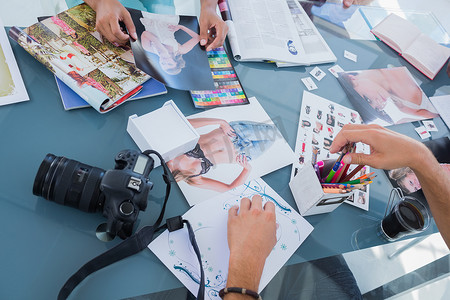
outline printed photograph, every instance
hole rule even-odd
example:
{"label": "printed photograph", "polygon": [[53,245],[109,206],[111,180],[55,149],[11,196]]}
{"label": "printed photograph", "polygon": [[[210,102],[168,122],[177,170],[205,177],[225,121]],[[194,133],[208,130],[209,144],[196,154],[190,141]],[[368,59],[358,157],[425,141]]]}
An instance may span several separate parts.
{"label": "printed photograph", "polygon": [[0,90],[0,106],[3,105],[29,100],[29,98],[18,67],[2,22],[0,19]]}
{"label": "printed photograph", "polygon": [[204,48],[200,47],[199,25],[196,17],[192,16],[164,15],[150,13],[132,9],[128,9],[135,24],[138,37],[137,41],[131,44],[136,64],[137,67],[161,82],[170,87],[183,90],[211,90],[215,89],[206,51]]}
{"label": "printed photograph", "polygon": [[365,124],[378,124],[382,126],[386,126],[426,119],[434,118],[438,116],[437,112],[427,97],[415,81],[411,74],[406,67],[391,68],[344,72],[339,73],[338,80],[347,94],[355,110],[358,111]]}
{"label": "printed photograph", "polygon": [[292,163],[294,158],[293,152],[276,126],[255,98],[251,98],[250,104],[245,106],[217,108],[188,117],[189,121],[201,136],[195,148],[167,162],[168,166],[190,205],[195,204],[241,185],[248,180],[262,176]]}
{"label": "printed photograph", "polygon": [[[393,187],[395,188],[399,187],[402,191],[404,195],[408,195],[418,199],[425,203],[426,201],[425,197],[422,190],[418,179],[413,170],[408,167],[390,170],[386,170],[385,172]],[[431,151],[435,156],[437,160],[445,171],[446,176],[450,177],[450,140],[448,137],[445,137],[434,140],[423,142]]]}

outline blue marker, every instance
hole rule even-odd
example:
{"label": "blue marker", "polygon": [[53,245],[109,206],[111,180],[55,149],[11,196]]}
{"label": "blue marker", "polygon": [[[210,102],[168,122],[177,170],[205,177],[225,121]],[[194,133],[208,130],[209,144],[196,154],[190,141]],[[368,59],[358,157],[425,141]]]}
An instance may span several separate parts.
{"label": "blue marker", "polygon": [[339,161],[337,161],[328,175],[325,182],[328,183],[330,183],[334,175],[338,170],[341,164]]}

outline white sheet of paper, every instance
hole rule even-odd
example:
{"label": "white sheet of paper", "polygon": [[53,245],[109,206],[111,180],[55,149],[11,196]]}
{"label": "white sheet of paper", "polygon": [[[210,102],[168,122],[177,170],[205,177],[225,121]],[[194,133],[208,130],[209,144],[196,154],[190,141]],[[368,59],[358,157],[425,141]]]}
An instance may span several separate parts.
{"label": "white sheet of paper", "polygon": [[[205,118],[211,120],[224,120],[229,124],[233,122],[253,122],[265,124],[276,130],[253,132],[249,129],[245,130],[246,125],[242,125],[244,133],[248,135],[248,139],[237,140],[233,137],[220,130],[219,124],[210,125],[194,126],[200,135],[199,144],[205,139],[210,138],[213,133],[215,138],[212,138],[210,144],[206,145],[202,151],[214,162],[207,172],[201,175],[197,169],[192,180],[197,180],[200,178],[203,182],[207,181],[204,186],[200,184],[190,184],[186,181],[180,180],[178,184],[188,202],[191,206],[216,196],[222,192],[214,187],[211,187],[210,180],[202,180],[206,178],[212,179],[214,184],[219,185],[232,183],[243,172],[243,166],[236,162],[238,155],[253,145],[258,148],[256,152],[262,152],[259,156],[254,155],[249,162],[251,169],[245,180],[249,180],[260,177],[292,163],[294,159],[294,155],[292,150],[280,132],[255,97],[249,98],[250,104],[246,105],[223,107],[216,108],[187,117],[192,120]],[[252,135],[256,136],[256,140],[261,140],[261,142],[252,143]]]}
{"label": "white sheet of paper", "polygon": [[450,127],[450,95],[444,95],[442,96],[438,96],[429,98],[433,105],[436,109],[440,116],[443,120],[449,129]]}
{"label": "white sheet of paper", "polygon": [[[295,151],[296,160],[293,165],[291,176],[291,181],[295,172],[295,168],[301,168],[305,162],[312,161],[313,148],[318,148],[319,152],[317,156],[317,161],[329,159],[337,159],[340,154],[330,154],[329,149],[334,138],[345,124],[362,124],[362,120],[358,112],[308,92],[304,90],[299,119]],[[366,191],[362,191],[364,197],[358,197],[359,201],[347,201],[345,202],[365,210],[369,210],[369,195],[370,185],[367,185]],[[358,142],[356,152],[370,153],[370,147]],[[366,167],[358,173],[356,177],[361,176],[366,173],[370,173],[370,167]],[[351,165],[348,171],[349,174],[357,165]]]}
{"label": "white sheet of paper", "polygon": [[324,77],[325,77],[326,73],[320,69],[320,68],[316,66],[310,73],[315,79],[319,81]]}
{"label": "white sheet of paper", "polygon": [[29,100],[29,98],[13,53],[7,36],[4,27],[3,23],[0,18],[0,89],[0,106]]}
{"label": "white sheet of paper", "polygon": [[318,88],[316,84],[314,82],[311,77],[305,77],[307,78],[302,78],[301,80],[306,87],[309,91],[314,90]]}
{"label": "white sheet of paper", "polygon": [[416,127],[415,130],[423,140],[424,139],[431,137],[430,133],[427,130],[425,126],[419,126],[421,127]]}
{"label": "white sheet of paper", "polygon": [[336,77],[337,78],[339,77],[338,73],[340,72],[344,72],[344,70],[338,65],[336,65],[328,69],[332,75]]}
{"label": "white sheet of paper", "polygon": [[435,124],[432,120],[423,120],[422,122],[423,126],[427,129],[428,132],[433,131],[437,132],[438,130],[437,126]]}
{"label": "white sheet of paper", "polygon": [[344,57],[352,61],[357,62],[357,55],[346,50],[344,50]]}
{"label": "white sheet of paper", "polygon": [[[277,243],[266,260],[258,291],[262,290],[282,267],[312,231],[313,227],[302,217],[269,186],[261,179],[256,179],[216,197],[203,202],[196,205],[183,215],[183,218],[189,220],[195,233],[197,243],[199,247],[202,259],[202,265],[205,275],[205,299],[219,299],[219,290],[225,287],[228,274],[229,251],[227,241],[227,221],[229,208],[240,203],[240,199],[244,197],[250,198],[257,193],[263,197],[263,204],[268,201],[272,201],[276,208],[276,221],[278,225],[277,234]],[[168,229],[155,239],[148,247],[193,294],[197,296],[200,276],[200,266],[193,250],[190,245],[187,228],[169,233]]]}

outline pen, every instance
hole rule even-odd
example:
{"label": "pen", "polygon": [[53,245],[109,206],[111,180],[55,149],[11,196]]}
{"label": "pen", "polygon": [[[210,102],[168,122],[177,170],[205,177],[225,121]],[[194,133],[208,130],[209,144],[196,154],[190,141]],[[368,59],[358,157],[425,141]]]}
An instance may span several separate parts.
{"label": "pen", "polygon": [[362,184],[362,183],[371,181],[377,176],[373,176],[365,179],[358,179],[350,181],[344,182],[342,183],[345,184]]}
{"label": "pen", "polygon": [[344,165],[342,162],[339,167],[339,168],[334,175],[331,180],[331,183],[337,183],[338,181],[337,179],[339,178],[339,174],[342,173]]}
{"label": "pen", "polygon": [[345,176],[342,180],[344,182],[348,181],[357,173],[365,166],[363,165],[358,165],[351,173]]}
{"label": "pen", "polygon": [[355,179],[364,179],[369,177],[373,175],[375,172],[372,172],[368,174],[365,174]]}
{"label": "pen", "polygon": [[347,193],[348,191],[344,189],[329,189],[325,188],[323,189],[324,193],[341,193],[339,194]]}
{"label": "pen", "polygon": [[332,169],[329,173],[325,181],[326,183],[330,183],[334,175],[338,170],[341,164],[339,163],[341,162],[336,162]]}

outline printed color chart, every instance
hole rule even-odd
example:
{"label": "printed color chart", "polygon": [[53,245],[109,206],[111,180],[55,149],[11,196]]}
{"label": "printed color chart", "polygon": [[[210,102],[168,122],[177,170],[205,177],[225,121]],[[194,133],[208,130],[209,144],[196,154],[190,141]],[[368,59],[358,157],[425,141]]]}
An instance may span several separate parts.
{"label": "printed color chart", "polygon": [[195,107],[200,108],[209,108],[221,106],[248,104],[249,102],[235,71],[229,60],[226,52],[223,47],[221,47],[207,52],[209,62],[216,90],[206,91],[191,91],[191,94]]}

